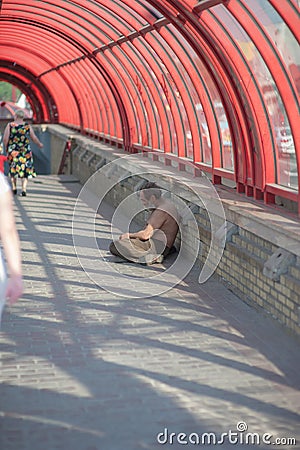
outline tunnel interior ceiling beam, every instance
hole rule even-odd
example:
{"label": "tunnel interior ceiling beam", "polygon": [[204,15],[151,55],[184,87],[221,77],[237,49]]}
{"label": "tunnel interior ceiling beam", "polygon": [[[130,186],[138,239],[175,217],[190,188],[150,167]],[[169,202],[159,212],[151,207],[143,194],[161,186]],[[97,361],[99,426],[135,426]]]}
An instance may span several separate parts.
{"label": "tunnel interior ceiling beam", "polygon": [[[214,182],[219,182],[223,178],[237,181],[238,189],[258,198],[270,199],[273,195],[264,195],[268,185],[277,184],[285,187],[285,195],[295,198],[293,192],[299,192],[299,131],[296,125],[299,96],[299,62],[288,46],[292,40],[299,41],[299,28],[296,24],[299,8],[289,0],[264,0],[263,4],[258,0],[130,0],[44,0],[3,0],[0,17],[0,77],[22,87],[33,105],[37,102],[40,120],[59,122],[96,136],[110,138],[123,143],[126,150],[135,151],[141,148],[160,151],[191,160],[201,168],[211,173]],[[281,96],[285,125],[290,125],[295,150],[283,157],[272,115],[272,106],[268,102],[271,95],[262,91],[259,69],[249,63],[247,51],[252,44],[272,77],[274,96]],[[288,169],[288,160],[296,173],[292,185],[283,174]],[[231,18],[234,27],[230,28],[226,22],[226,15]],[[248,44],[238,44],[247,35]],[[284,31],[286,46],[282,47],[282,37]]]}
{"label": "tunnel interior ceiling beam", "polygon": [[10,20],[25,23],[32,23],[36,22],[40,28],[52,28],[58,35],[60,32],[64,33],[68,30],[67,36],[79,43],[85,46],[88,50],[92,50],[92,47],[97,48],[132,32],[138,30],[149,23],[147,19],[154,23],[160,15],[154,11],[150,15],[150,8],[143,8],[137,1],[138,9],[133,2],[118,1],[114,2],[98,1],[96,6],[94,2],[86,1],[83,7],[81,1],[64,2],[43,1],[43,7],[41,8],[40,2],[18,2],[17,4],[13,2],[6,2],[7,9],[1,13],[4,19],[6,10]]}

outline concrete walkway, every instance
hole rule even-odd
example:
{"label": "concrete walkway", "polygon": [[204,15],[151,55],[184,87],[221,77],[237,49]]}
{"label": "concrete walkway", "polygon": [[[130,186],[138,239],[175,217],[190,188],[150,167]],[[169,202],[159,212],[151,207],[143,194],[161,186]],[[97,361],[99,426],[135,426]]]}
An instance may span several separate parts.
{"label": "concrete walkway", "polygon": [[[163,294],[150,298],[121,297],[99,287],[85,273],[78,261],[72,239],[72,220],[74,207],[80,185],[67,177],[41,176],[30,182],[28,198],[15,198],[17,222],[22,242],[26,294],[16,305],[5,310],[0,335],[0,450],[134,450],[138,449],[211,447],[232,448],[300,448],[300,380],[299,339],[289,334],[277,323],[246,305],[213,278],[203,285],[197,283],[197,267],[178,285]],[[143,277],[164,267],[138,267],[131,264],[118,264],[119,271],[134,271],[135,275]],[[99,238],[108,243],[109,223],[106,217],[99,217]]]}

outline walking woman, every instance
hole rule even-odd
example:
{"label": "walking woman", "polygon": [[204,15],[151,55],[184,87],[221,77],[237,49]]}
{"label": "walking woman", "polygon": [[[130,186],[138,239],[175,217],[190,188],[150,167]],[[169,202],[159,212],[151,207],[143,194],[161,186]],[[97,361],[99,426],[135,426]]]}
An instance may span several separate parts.
{"label": "walking woman", "polygon": [[42,149],[43,145],[38,138],[28,123],[24,122],[24,110],[17,110],[15,113],[15,120],[7,125],[4,132],[3,139],[4,148],[7,149],[7,153],[9,166],[9,176],[11,180],[14,195],[17,195],[17,178],[22,179],[22,196],[27,196],[27,187],[28,179],[36,176],[30,144],[30,139]]}

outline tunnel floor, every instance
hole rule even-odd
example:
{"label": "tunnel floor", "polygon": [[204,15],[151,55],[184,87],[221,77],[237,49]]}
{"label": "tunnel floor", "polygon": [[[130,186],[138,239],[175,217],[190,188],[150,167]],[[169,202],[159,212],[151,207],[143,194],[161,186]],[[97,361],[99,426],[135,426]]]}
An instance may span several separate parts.
{"label": "tunnel floor", "polygon": [[[116,294],[120,278],[117,273],[111,290],[98,285],[80,264],[72,238],[72,223],[75,204],[81,186],[77,180],[64,176],[40,176],[29,182],[28,197],[15,197],[15,213],[22,246],[25,293],[18,303],[4,311],[0,333],[0,448],[4,450],[52,450],[56,449],[93,450],[125,450],[194,447],[220,445],[224,448],[269,448],[270,443],[279,448],[298,448],[293,439],[299,442],[300,404],[300,379],[299,340],[271,318],[241,301],[214,277],[201,286],[198,282],[199,267],[194,267],[180,283],[160,294],[147,298],[135,298],[133,286],[124,297]],[[145,266],[112,263],[108,258],[109,268],[127,276],[146,278],[166,269],[165,265]],[[103,245],[109,239],[109,217],[97,215],[97,238]],[[98,273],[102,266],[95,261],[92,268]]]}

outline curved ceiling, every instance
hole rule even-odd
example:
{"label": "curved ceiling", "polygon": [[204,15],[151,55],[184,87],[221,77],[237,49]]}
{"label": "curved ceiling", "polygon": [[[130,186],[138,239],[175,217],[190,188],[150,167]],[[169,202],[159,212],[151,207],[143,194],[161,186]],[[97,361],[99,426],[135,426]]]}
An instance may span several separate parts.
{"label": "curved ceiling", "polygon": [[14,84],[25,93],[31,104],[36,122],[60,123],[96,137],[120,143],[127,151],[156,150],[189,160],[210,174],[215,184],[227,179],[235,183],[239,191],[255,197],[269,199],[278,192],[299,203],[300,130],[299,123],[300,64],[299,57],[299,8],[297,0],[102,0],[2,0],[0,20],[0,79]]}

